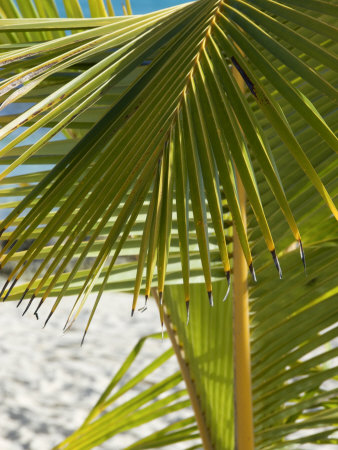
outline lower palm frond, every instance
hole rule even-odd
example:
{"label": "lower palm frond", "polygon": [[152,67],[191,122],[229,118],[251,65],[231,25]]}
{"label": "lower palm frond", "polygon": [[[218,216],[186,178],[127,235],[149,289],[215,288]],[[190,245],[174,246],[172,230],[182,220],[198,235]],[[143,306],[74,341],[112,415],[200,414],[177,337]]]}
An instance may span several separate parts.
{"label": "lower palm frond", "polygon": [[[135,374],[130,373],[131,367],[147,339],[152,338],[161,339],[161,333],[143,338],[137,343],[107,387],[79,429],[54,448],[56,449],[87,449],[95,447],[118,434],[141,426],[160,418],[157,431],[133,443],[125,448],[132,449],[144,449],[175,444],[186,441],[199,445],[200,440],[195,418],[190,416],[190,403],[187,397],[187,392],[182,386],[182,377],[179,372],[168,374],[166,363],[174,354],[172,349],[167,350],[139,372]],[[166,376],[152,378],[153,372],[160,369]],[[182,418],[171,423],[174,417],[169,415],[180,412]],[[161,421],[164,417],[170,424],[161,428]],[[132,390],[141,391],[131,397]]]}

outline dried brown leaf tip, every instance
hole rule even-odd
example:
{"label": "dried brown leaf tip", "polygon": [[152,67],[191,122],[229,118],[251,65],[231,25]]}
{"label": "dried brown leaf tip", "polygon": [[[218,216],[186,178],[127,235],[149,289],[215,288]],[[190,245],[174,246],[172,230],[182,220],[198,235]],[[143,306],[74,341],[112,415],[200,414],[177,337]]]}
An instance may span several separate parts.
{"label": "dried brown leaf tip", "polygon": [[27,288],[26,288],[19,301],[17,305],[15,306],[19,307],[27,293],[29,289]]}
{"label": "dried brown leaf tip", "polygon": [[212,291],[208,291],[208,297],[210,306],[213,307],[214,305],[213,300]]}
{"label": "dried brown leaf tip", "polygon": [[302,242],[303,241],[299,240],[299,246],[301,259],[304,267],[304,271],[306,275],[306,264],[305,255],[303,247]]}
{"label": "dried brown leaf tip", "polygon": [[13,282],[12,283],[12,284],[7,291],[7,292],[4,298],[3,297],[3,301],[7,301],[6,300],[10,294],[11,292],[18,280],[16,277]]}
{"label": "dried brown leaf tip", "polygon": [[4,284],[2,289],[0,293],[0,298],[2,298],[2,296],[4,293],[10,281],[11,280],[6,280],[6,282]]}
{"label": "dried brown leaf tip", "polygon": [[33,294],[26,307],[22,314],[22,316],[24,316],[30,307],[35,297],[35,294]]}
{"label": "dried brown leaf tip", "polygon": [[272,255],[275,266],[277,269],[279,274],[279,278],[282,279],[282,272],[280,264],[277,256],[276,253],[275,249],[271,251],[271,255]]}
{"label": "dried brown leaf tip", "polygon": [[[54,311],[53,310],[51,311],[50,312],[44,324],[43,328],[45,328],[48,322],[53,314]],[[64,330],[65,330],[67,323],[66,324],[64,328]]]}
{"label": "dried brown leaf tip", "polygon": [[230,290],[230,285],[231,287],[230,280],[230,271],[228,271],[226,272],[227,286],[227,290],[225,295],[223,299],[223,303],[226,300],[229,294]]}
{"label": "dried brown leaf tip", "polygon": [[186,323],[187,325],[189,324],[190,316],[190,301],[188,300],[186,300],[186,307],[187,319]]}
{"label": "dried brown leaf tip", "polygon": [[254,282],[257,282],[257,280],[255,272],[253,265],[253,263],[250,263],[249,268],[249,270],[251,274],[252,278]]}

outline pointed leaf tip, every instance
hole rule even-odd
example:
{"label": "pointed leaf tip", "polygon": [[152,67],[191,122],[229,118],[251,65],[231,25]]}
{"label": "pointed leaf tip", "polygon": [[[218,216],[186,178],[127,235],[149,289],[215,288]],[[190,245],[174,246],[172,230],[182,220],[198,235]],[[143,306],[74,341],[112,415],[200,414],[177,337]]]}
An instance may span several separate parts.
{"label": "pointed leaf tip", "polygon": [[27,293],[29,289],[27,288],[26,288],[19,301],[17,305],[15,306],[18,308],[22,302]]}
{"label": "pointed leaf tip", "polygon": [[208,291],[208,295],[209,301],[210,306],[212,307],[214,306],[213,301],[212,291]]}
{"label": "pointed leaf tip", "polygon": [[[69,320],[69,318],[68,318],[63,328],[63,332],[65,333],[69,328],[70,326],[70,324],[68,328]],[[49,316],[48,319],[46,320],[49,320]]]}
{"label": "pointed leaf tip", "polygon": [[189,324],[190,314],[190,301],[188,300],[186,300],[186,305],[187,319],[186,323],[187,325]]}
{"label": "pointed leaf tip", "polygon": [[300,252],[301,259],[304,267],[304,271],[306,275],[306,264],[305,255],[303,247],[302,242],[303,241],[299,240],[299,244]]}
{"label": "pointed leaf tip", "polygon": [[25,309],[22,314],[22,316],[24,316],[30,307],[35,297],[35,295],[34,293],[28,303],[27,307]]}
{"label": "pointed leaf tip", "polygon": [[7,287],[10,281],[11,280],[6,280],[6,282],[4,284],[2,289],[0,293],[0,298],[1,298]]}
{"label": "pointed leaf tip", "polygon": [[251,263],[250,262],[249,269],[252,276],[253,281],[256,282],[257,282],[257,280],[254,268],[253,269],[253,264]]}
{"label": "pointed leaf tip", "polygon": [[277,256],[276,253],[275,249],[271,251],[271,252],[273,259],[275,265],[277,269],[279,274],[279,278],[282,279],[282,272],[280,264]]}
{"label": "pointed leaf tip", "polygon": [[226,273],[227,285],[228,285],[226,293],[224,298],[223,299],[223,303],[226,300],[229,294],[230,290],[230,271],[227,271]]}
{"label": "pointed leaf tip", "polygon": [[14,287],[18,280],[19,279],[15,278],[12,284],[8,290],[4,298],[3,297],[3,301],[7,301],[6,300],[8,297],[10,293]]}
{"label": "pointed leaf tip", "polygon": [[135,310],[133,307],[131,310],[131,317],[135,316],[134,315]]}
{"label": "pointed leaf tip", "polygon": [[44,324],[43,328],[45,328],[53,313],[53,311],[51,311],[48,316]]}
{"label": "pointed leaf tip", "polygon": [[87,330],[85,330],[85,331],[82,338],[81,342],[80,346],[81,344],[81,348],[83,346],[84,342],[87,332]]}
{"label": "pointed leaf tip", "polygon": [[39,319],[39,317],[37,312],[35,310],[34,315],[35,316],[38,321]]}

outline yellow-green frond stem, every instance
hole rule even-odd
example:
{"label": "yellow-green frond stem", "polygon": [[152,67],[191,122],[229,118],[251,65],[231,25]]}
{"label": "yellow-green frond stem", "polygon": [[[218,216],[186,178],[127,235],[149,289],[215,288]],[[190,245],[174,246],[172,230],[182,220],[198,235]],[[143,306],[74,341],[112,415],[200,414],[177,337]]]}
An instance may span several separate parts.
{"label": "yellow-green frond stem", "polygon": [[[281,139],[286,145],[302,169],[307,175],[327,204],[336,218],[338,220],[338,212],[331,198],[321,180],[304,151],[294,136],[290,126],[286,119],[282,110],[278,104],[262,85],[257,78],[250,67],[249,64],[220,28],[216,25],[215,29],[221,42],[232,61],[236,69],[241,75],[247,86],[253,95],[257,103],[268,119],[271,124],[275,129]],[[295,233],[295,239],[299,241],[300,237]]]}
{"label": "yellow-green frond stem", "polygon": [[[147,251],[149,247],[149,242],[151,234],[151,231],[155,206],[157,203],[159,184],[160,171],[158,166],[156,172],[155,179],[152,194],[147,213],[147,215],[142,236],[142,239],[139,251],[137,266],[137,270],[134,288],[131,315],[133,316],[137,303],[140,291],[143,275],[144,267]],[[145,310],[147,303],[147,298],[146,297],[145,306],[140,310]]]}
{"label": "yellow-green frond stem", "polygon": [[130,0],[126,0],[126,6],[128,15],[132,15],[133,14]]}
{"label": "yellow-green frond stem", "polygon": [[221,257],[225,274],[228,277],[230,273],[230,263],[225,239],[221,206],[216,184],[217,174],[214,173],[214,169],[213,156],[211,151],[207,128],[203,118],[203,113],[201,103],[198,94],[199,89],[196,89],[195,81],[193,79],[191,85],[192,86],[191,105],[191,113],[193,118],[194,130],[197,140],[197,146],[205,189],[208,202],[209,210],[211,215],[216,236]]}
{"label": "yellow-green frond stem", "polygon": [[275,246],[271,234],[263,209],[257,187],[252,175],[252,170],[248,165],[248,159],[243,155],[246,155],[245,143],[236,120],[233,114],[232,110],[221,83],[217,75],[216,69],[208,55],[205,53],[205,70],[208,75],[209,86],[211,94],[215,98],[220,98],[218,104],[225,122],[229,125],[223,128],[224,136],[231,151],[231,158],[235,163],[245,188],[249,200],[261,229],[268,248],[270,252],[274,250]]}
{"label": "yellow-green frond stem", "polygon": [[206,214],[206,203],[204,195],[204,186],[201,172],[200,163],[198,158],[196,138],[193,132],[192,118],[190,112],[190,107],[187,93],[185,92],[183,96],[182,110],[183,146],[186,156],[186,161],[188,173],[190,190],[190,195],[194,217],[194,221],[201,259],[206,286],[210,304],[212,304],[212,290],[210,264],[210,258]]}
{"label": "yellow-green frond stem", "polygon": [[157,272],[158,276],[158,292],[162,302],[163,302],[163,295],[166,272],[171,239],[172,215],[173,188],[174,170],[174,152],[175,132],[172,131],[169,138],[169,141],[166,146],[163,154],[164,172],[163,199],[160,222],[160,230],[158,242]]}
{"label": "yellow-green frond stem", "polygon": [[199,63],[196,75],[199,88],[198,93],[203,104],[203,112],[204,116],[208,122],[208,127],[209,131],[208,135],[212,145],[214,157],[218,166],[219,175],[234,223],[236,227],[245,257],[249,268],[253,271],[252,262],[252,258],[245,229],[243,223],[237,197],[235,191],[235,180],[230,159],[230,153],[224,136],[223,127],[220,118],[223,114],[218,101],[217,102],[211,93],[209,85],[206,80],[202,66]]}
{"label": "yellow-green frond stem", "polygon": [[[292,67],[293,71],[297,73],[300,77],[309,83],[320,92],[326,95],[337,103],[338,101],[338,93],[334,86],[327,82],[320,72],[316,71],[300,58],[294,55],[286,46],[281,44],[278,40],[273,37],[272,33],[267,32],[255,22],[255,18],[250,18],[236,9],[229,5],[229,2],[223,2],[222,5],[226,15],[230,15],[233,23],[245,29],[247,35],[251,36],[254,40],[264,47],[268,51],[275,55],[278,55],[278,59],[288,67]],[[273,33],[276,34],[277,25],[274,29]],[[298,40],[298,46],[300,41]]]}
{"label": "yellow-green frond stem", "polygon": [[[114,244],[124,227],[124,225],[130,216],[134,219],[132,223],[134,223],[143,203],[152,181],[152,177],[158,154],[154,152],[143,171],[140,175],[115,222],[104,243],[94,263],[91,268],[87,277],[74,304],[73,311],[76,304],[84,293],[84,296],[79,308],[72,320],[73,322],[78,315],[93,286],[102,270]],[[92,236],[88,246],[90,246],[95,238]],[[105,213],[111,215],[111,211],[109,210]],[[118,196],[117,195],[116,202],[119,201]],[[126,234],[124,238],[128,238]],[[116,207],[114,204],[112,208]]]}
{"label": "yellow-green frond stem", "polygon": [[[144,197],[148,191],[149,187],[146,183],[143,193],[140,198],[138,203],[138,207],[136,207],[131,215],[120,239],[119,240],[117,248],[116,248],[110,263],[106,271],[103,281],[100,286],[99,292],[97,296],[93,307],[91,311],[90,316],[87,322],[81,344],[82,345],[96,310],[99,302],[103,294],[106,289],[107,283],[117,259],[127,239],[140,211],[139,207],[144,201]],[[77,314],[81,311],[79,310]]]}
{"label": "yellow-green frond stem", "polygon": [[[114,200],[110,205],[104,216],[100,220],[99,225],[93,232],[90,239],[75,264],[66,281],[63,286],[55,303],[55,309],[77,272],[79,268],[99,234],[104,225],[111,216],[121,200],[124,190],[122,185],[119,192],[115,195]],[[137,194],[133,200],[131,194],[130,194],[127,201],[123,207],[123,209],[127,214],[128,208],[132,208],[133,202],[139,202],[138,198],[141,194],[140,189],[144,188],[144,183],[151,183],[152,179],[151,174],[156,160],[159,156],[157,152],[154,152],[149,159],[146,167],[133,189]],[[90,280],[92,274],[96,267],[96,266],[101,267],[106,257],[102,253],[107,251],[109,246],[108,237],[112,240],[117,237],[120,232],[117,227],[122,227],[123,222],[122,211],[118,216],[111,231],[110,232],[95,262],[92,267],[91,273],[88,275],[87,280]],[[54,277],[50,287],[55,284],[58,278],[62,273],[64,269],[64,265],[72,255],[70,251],[65,260]],[[122,180],[117,179],[115,180],[118,186]],[[93,221],[97,220],[96,216],[94,215],[91,220]],[[89,221],[89,230],[93,224]],[[114,189],[114,184],[112,184],[111,189]],[[82,231],[86,234],[86,228]],[[140,208],[142,203],[138,203]],[[83,238],[79,240],[77,246]]]}
{"label": "yellow-green frond stem", "polygon": [[189,310],[190,293],[189,282],[190,263],[189,260],[189,194],[189,190],[185,155],[183,147],[183,139],[182,132],[181,115],[179,115],[176,125],[174,153],[174,160],[175,166],[174,170],[175,176],[176,211],[180,253],[185,300],[187,305],[187,313]]}
{"label": "yellow-green frond stem", "polygon": [[215,42],[211,37],[212,47],[211,54],[216,65],[219,64],[223,70],[219,71],[222,75],[222,79],[228,96],[231,102],[231,105],[239,123],[240,123],[244,134],[250,143],[255,152],[255,155],[270,186],[276,198],[293,233],[296,240],[300,240],[300,234],[279,179],[269,158],[262,139],[259,134],[259,128],[255,126],[255,120],[248,106],[235,81],[231,75],[230,71],[224,61]]}
{"label": "yellow-green frond stem", "polygon": [[162,209],[163,197],[164,186],[165,182],[164,165],[163,160],[164,156],[162,151],[161,157],[158,163],[159,177],[159,185],[158,190],[152,222],[151,229],[148,252],[147,253],[147,262],[146,281],[145,292],[146,300],[150,295],[151,285],[156,262],[158,246],[158,240],[160,228],[160,221]]}
{"label": "yellow-green frond stem", "polygon": [[109,16],[113,17],[114,15],[115,17],[115,12],[113,7],[112,2],[111,0],[107,0],[107,7]]}
{"label": "yellow-green frond stem", "polygon": [[221,24],[224,25],[224,31],[229,32],[234,41],[248,58],[252,64],[256,66],[278,91],[299,113],[322,137],[330,146],[333,150],[338,151],[338,143],[335,135],[320,114],[311,101],[294,86],[289,82],[283,76],[270,62],[250,41],[241,31],[238,27],[233,24],[226,16],[219,12],[218,15],[221,19]]}

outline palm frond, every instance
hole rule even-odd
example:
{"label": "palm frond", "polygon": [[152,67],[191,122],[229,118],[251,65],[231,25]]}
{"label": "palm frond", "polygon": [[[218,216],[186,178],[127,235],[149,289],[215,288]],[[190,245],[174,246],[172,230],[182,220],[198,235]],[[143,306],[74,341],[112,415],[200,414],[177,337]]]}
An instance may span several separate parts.
{"label": "palm frond", "polygon": [[[275,136],[273,128],[261,114],[257,114],[259,121],[272,145],[271,150],[278,166],[281,180],[298,222],[303,230],[303,239],[306,250],[306,273],[299,264],[299,248],[292,239],[257,161],[253,161],[258,188],[262,195],[263,207],[269,212],[271,232],[277,236],[281,251],[277,254],[285,276],[280,283],[276,283],[273,263],[266,255],[264,238],[259,234],[259,228],[253,213],[249,214],[249,241],[252,245],[258,281],[250,285],[250,321],[253,409],[255,447],[264,449],[283,448],[302,448],[302,444],[336,443],[336,410],[334,406],[337,400],[336,373],[336,363],[337,315],[335,305],[337,294],[336,282],[337,244],[335,219],[327,214],[309,179],[299,169],[296,162]],[[214,309],[206,308],[206,302],[201,301],[201,286],[196,285],[191,296],[190,309],[194,308],[194,316],[190,316],[189,325],[185,323],[184,293],[182,287],[168,287],[166,298],[168,313],[193,380],[198,386],[201,413],[207,422],[212,444],[217,448],[232,448],[228,440],[233,432],[233,421],[226,421],[219,410],[221,399],[223,408],[226,402],[220,393],[224,389],[224,396],[231,395],[233,380],[229,382],[228,366],[232,362],[233,322],[232,315],[228,313],[234,295],[231,290],[229,304],[225,305],[221,302],[223,294],[214,295]],[[298,130],[297,137],[307,155],[313,157],[317,173],[323,177],[336,196],[337,188],[335,179],[336,163],[328,146],[322,146],[320,156],[316,145],[320,138],[308,125]],[[315,105],[324,116],[329,115],[320,97],[315,99]],[[224,293],[224,283],[219,286]],[[220,369],[219,377],[214,374]],[[225,434],[220,437],[221,429]],[[214,288],[220,283],[214,283]]]}
{"label": "palm frond", "polygon": [[[63,279],[57,303],[78,278],[77,272],[95,247],[95,260],[83,283],[78,299],[80,306],[104,275],[104,285],[109,287],[109,277],[117,257],[122,253],[134,224],[144,221],[144,208],[153,208],[149,222],[150,241],[138,240],[136,245],[143,246],[134,298],[134,309],[142,282],[143,266],[147,267],[145,295],[149,295],[154,273],[158,273],[158,289],[163,292],[167,258],[170,264],[170,241],[175,239],[175,208],[171,207],[179,192],[177,228],[180,253],[187,302],[189,299],[189,260],[192,249],[187,246],[187,235],[195,232],[208,296],[212,300],[211,239],[214,235],[225,279],[229,281],[230,263],[222,220],[233,218],[249,268],[253,271],[252,258],[236,197],[235,165],[247,191],[249,200],[268,248],[279,270],[279,265],[269,217],[263,207],[262,196],[256,181],[257,170],[264,174],[297,242],[301,238],[271,150],[272,140],[257,119],[257,106],[274,128],[276,135],[288,148],[335,215],[337,211],[319,176],[299,142],[286,110],[294,107],[327,144],[337,150],[337,141],[328,123],[315,106],[307,89],[300,84],[299,76],[312,85],[312,91],[326,94],[333,107],[337,98],[332,76],[336,63],[333,40],[325,38],[325,52],[316,35],[309,33],[298,39],[298,23],[305,13],[275,4],[271,13],[269,0],[255,7],[244,1],[225,2],[217,1],[200,1],[142,16],[112,17],[105,19],[63,19],[58,26],[71,29],[82,22],[82,30],[74,34],[49,35],[23,49],[6,50],[1,60],[4,67],[1,91],[5,104],[33,95],[34,105],[17,117],[3,116],[4,124],[0,134],[7,142],[0,152],[1,161],[11,163],[0,176],[4,177],[21,164],[35,160],[56,163],[45,177],[15,191],[25,196],[2,223],[2,234],[6,242],[2,251],[2,268],[12,259],[16,262],[4,291],[6,298],[10,293],[8,287],[15,284],[37,258],[45,255],[27,293],[40,275],[45,273],[32,298],[43,296],[40,305]],[[48,19],[5,19],[4,25],[18,40],[23,32],[48,26]],[[49,129],[34,144],[22,147],[23,141],[46,125]],[[61,131],[65,131],[69,147],[61,148],[50,139]],[[236,69],[247,85],[249,91],[241,93],[233,73]],[[318,20],[323,35],[333,29],[329,20]],[[154,208],[148,199],[156,185],[156,176],[160,181]],[[24,242],[34,237],[34,241],[23,255],[17,253]],[[63,272],[72,260],[74,267],[67,277]],[[283,23],[276,25],[275,12],[282,14]],[[8,139],[17,128],[22,131],[15,138]],[[288,48],[282,43],[288,29]],[[229,216],[223,216],[224,205],[229,209]],[[10,195],[10,189],[4,189],[2,195]],[[58,155],[48,156],[57,148]],[[222,191],[227,203],[222,205]],[[276,95],[275,87],[285,99]]]}
{"label": "palm frond", "polygon": [[[132,365],[148,339],[161,339],[160,333],[144,337],[137,343],[90,412],[80,428],[58,445],[54,449],[86,449],[95,447],[118,434],[141,426],[146,423],[151,422],[164,417],[172,423],[164,427],[159,423],[157,431],[139,440],[127,447],[129,449],[150,448],[154,446],[164,446],[186,441],[197,444],[200,442],[198,430],[194,417],[188,416],[190,403],[187,399],[187,392],[182,386],[182,375],[178,372],[169,374],[165,363],[175,354],[171,348],[167,350],[139,372],[133,375],[129,373]],[[165,373],[165,377],[159,377],[151,379],[153,372],[160,369]],[[182,419],[172,422],[173,417],[169,414],[180,411]],[[133,396],[130,395],[132,389],[140,391]]]}
{"label": "palm frond", "polygon": [[[50,9],[43,14],[48,18],[21,19],[15,2],[6,2],[1,39],[2,77],[0,87],[5,108],[28,101],[34,105],[15,118],[4,108],[0,162],[9,165],[1,175],[0,196],[7,199],[2,207],[11,210],[2,223],[1,267],[11,272],[1,294],[3,299],[23,301],[28,296],[24,313],[37,297],[36,314],[48,296],[57,297],[47,322],[65,295],[78,294],[67,325],[78,315],[91,290],[99,293],[88,326],[104,288],[134,292],[133,311],[141,292],[148,297],[155,286],[160,294],[160,320],[167,320],[183,350],[182,356],[199,397],[194,406],[204,422],[205,439],[217,448],[234,448],[232,333],[232,302],[222,304],[229,282],[233,254],[232,235],[235,226],[248,266],[255,278],[256,269],[259,283],[251,287],[250,298],[255,438],[257,448],[277,448],[309,442],[334,442],[336,389],[327,386],[336,373],[330,363],[337,353],[329,344],[337,335],[336,314],[333,308],[337,210],[332,200],[337,194],[335,153],[337,149],[336,32],[334,25],[338,12],[336,5],[318,0],[277,2],[272,0],[228,1],[204,0],[142,16],[107,17],[106,11],[93,10],[94,19],[65,19],[52,23]],[[130,448],[148,448],[158,439],[164,445],[195,431],[165,429]],[[249,210],[249,233],[245,229],[238,199],[237,176],[246,188]],[[102,440],[107,422],[117,432],[117,416],[107,414],[89,426]],[[19,164],[53,165],[49,172],[39,169],[20,177],[11,173]],[[304,277],[298,255],[299,247],[306,250],[308,278]],[[136,425],[155,416],[147,409],[134,417]],[[29,283],[17,285],[30,267],[36,267]],[[315,430],[308,439],[291,433],[303,428]],[[274,265],[285,278],[279,285],[273,275]],[[26,140],[39,131],[43,134],[30,145]],[[51,139],[60,131],[64,134],[61,141]],[[128,262],[118,263],[118,256],[128,256]],[[88,257],[93,258],[89,269],[83,266]],[[195,283],[204,281],[206,293]],[[237,82],[240,77],[245,84],[242,90]],[[104,4],[92,2],[93,9]]]}

